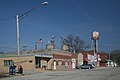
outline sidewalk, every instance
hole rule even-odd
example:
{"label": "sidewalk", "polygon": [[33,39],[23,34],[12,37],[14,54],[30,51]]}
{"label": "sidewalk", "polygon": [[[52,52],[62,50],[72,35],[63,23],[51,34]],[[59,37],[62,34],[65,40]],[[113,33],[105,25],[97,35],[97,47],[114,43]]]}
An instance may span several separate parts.
{"label": "sidewalk", "polygon": [[[28,77],[34,75],[34,77],[36,73],[31,72],[31,73],[17,74],[13,75],[5,74],[0,76],[1,80],[3,77],[4,80],[8,80],[11,79],[11,80],[15,78],[15,80],[19,80],[16,78],[20,77],[19,78],[30,78]],[[44,77],[45,75],[50,73],[51,74],[55,73],[53,74],[58,73],[59,73],[59,74],[63,72],[66,73],[66,69],[65,71],[44,71],[36,74],[39,74],[39,76]],[[92,69],[90,69],[94,71],[95,70],[100,70],[101,69],[102,70],[103,69],[110,68],[108,67],[97,67]],[[72,73],[70,72],[78,71],[78,69],[70,69],[72,70],[67,70],[67,73]],[[25,80],[27,79],[23,79]],[[48,76],[47,75],[47,77],[48,77]],[[31,79],[29,79],[29,80],[30,80]]]}
{"label": "sidewalk", "polygon": [[4,73],[0,73],[0,78],[9,77],[9,74]]}

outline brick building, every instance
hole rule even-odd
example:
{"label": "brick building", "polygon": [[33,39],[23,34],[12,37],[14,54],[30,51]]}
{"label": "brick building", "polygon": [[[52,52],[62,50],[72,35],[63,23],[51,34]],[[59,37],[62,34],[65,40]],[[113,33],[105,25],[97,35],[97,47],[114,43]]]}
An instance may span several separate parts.
{"label": "brick building", "polygon": [[53,70],[67,70],[71,69],[71,63],[72,65],[71,58],[71,54],[69,52],[60,50],[53,50],[53,55],[52,53],[53,59],[52,57],[53,62],[52,67]]}
{"label": "brick building", "polygon": [[107,67],[108,66],[107,63],[108,58],[108,54],[102,53],[100,55],[101,60],[100,63],[101,68],[102,67]]}

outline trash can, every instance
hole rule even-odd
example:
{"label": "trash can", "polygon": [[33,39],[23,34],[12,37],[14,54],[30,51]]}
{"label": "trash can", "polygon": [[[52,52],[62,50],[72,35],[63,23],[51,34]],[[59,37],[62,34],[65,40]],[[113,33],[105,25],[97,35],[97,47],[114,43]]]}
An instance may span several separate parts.
{"label": "trash can", "polygon": [[19,74],[23,74],[23,69],[22,65],[20,65],[19,70]]}
{"label": "trash can", "polygon": [[20,68],[20,74],[23,74],[23,68]]}
{"label": "trash can", "polygon": [[12,66],[10,66],[9,69],[9,75],[12,75]]}
{"label": "trash can", "polygon": [[9,75],[15,75],[16,73],[16,66],[10,66],[9,69]]}

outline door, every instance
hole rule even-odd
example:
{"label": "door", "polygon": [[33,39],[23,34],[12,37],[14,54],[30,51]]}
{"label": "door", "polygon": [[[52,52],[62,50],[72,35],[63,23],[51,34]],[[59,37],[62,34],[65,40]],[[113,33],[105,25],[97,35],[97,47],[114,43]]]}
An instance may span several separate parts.
{"label": "door", "polygon": [[53,68],[55,71],[56,69],[56,61],[54,61]]}

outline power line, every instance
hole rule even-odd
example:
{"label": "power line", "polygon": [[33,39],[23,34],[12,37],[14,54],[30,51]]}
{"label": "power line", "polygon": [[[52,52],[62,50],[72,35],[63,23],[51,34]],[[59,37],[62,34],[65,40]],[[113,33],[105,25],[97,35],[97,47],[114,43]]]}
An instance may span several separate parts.
{"label": "power line", "polygon": [[0,18],[0,21],[3,21],[15,18],[15,16],[13,17],[12,15],[12,17]]}

